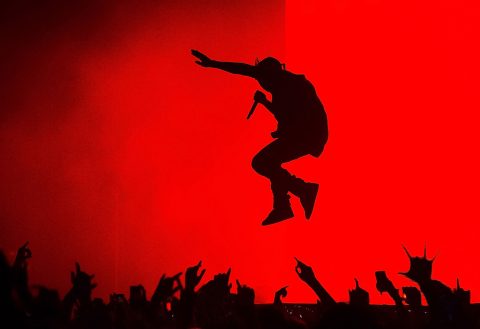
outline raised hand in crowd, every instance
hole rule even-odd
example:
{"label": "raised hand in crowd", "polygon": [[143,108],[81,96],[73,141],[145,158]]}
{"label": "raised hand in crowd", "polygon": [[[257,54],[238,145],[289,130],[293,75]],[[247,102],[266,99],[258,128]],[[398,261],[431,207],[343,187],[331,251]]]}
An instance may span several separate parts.
{"label": "raised hand in crowd", "polygon": [[193,292],[196,287],[197,287],[204,275],[206,271],[204,268],[200,273],[198,273],[202,265],[202,261],[198,261],[200,262],[196,265],[188,268],[187,269],[185,273],[185,290],[188,291]]}
{"label": "raised hand in crowd", "polygon": [[254,289],[251,288],[246,285],[242,285],[238,279],[236,280],[237,288],[237,303],[241,305],[254,305],[255,294]]}
{"label": "raised hand in crowd", "polygon": [[421,307],[421,293],[417,287],[402,287],[402,291],[405,297],[404,299],[407,304],[409,305],[412,310],[419,310]]}
{"label": "raised hand in crowd", "polygon": [[181,290],[182,286],[180,280],[180,276],[183,274],[180,272],[175,275],[171,277],[167,277],[164,273],[161,277],[152,297],[152,303],[159,302],[164,302],[172,298],[176,292]]}
{"label": "raised hand in crowd", "polygon": [[28,260],[32,257],[32,253],[28,245],[29,243],[28,241],[18,249],[13,265],[12,270],[12,282],[18,297],[18,302],[26,309],[30,309],[32,301],[32,295],[29,288],[28,275]]}
{"label": "raised hand in crowd", "polygon": [[282,300],[281,299],[286,297],[287,295],[287,290],[288,286],[284,286],[275,293],[274,302],[275,305],[278,305],[282,304]]}
{"label": "raised hand in crowd", "polygon": [[87,273],[82,271],[79,263],[77,261],[75,268],[75,272],[71,272],[71,276],[70,277],[72,285],[71,289],[67,293],[64,297],[63,302],[64,314],[66,319],[70,320],[74,316],[73,311],[75,306],[77,306],[77,316],[85,309],[86,309],[91,305],[92,299],[92,293],[93,289],[98,285],[92,282],[95,275],[91,275]]}
{"label": "raised hand in crowd", "polygon": [[361,307],[369,305],[369,293],[365,290],[360,287],[358,281],[355,277],[355,288],[349,291],[350,304],[355,306],[359,306]]}
{"label": "raised hand in crowd", "polygon": [[32,257],[32,253],[29,247],[28,248],[29,241],[28,241],[18,249],[15,259],[14,264],[14,268],[19,269],[26,269],[27,265],[27,260],[31,258]]}
{"label": "raised hand in crowd", "polygon": [[403,300],[399,293],[399,290],[395,288],[395,287],[392,282],[387,276],[385,271],[377,271],[375,272],[376,282],[376,288],[381,294],[385,292],[391,297],[397,307],[398,308],[403,310],[404,309]]}
{"label": "raised hand in crowd", "polygon": [[181,296],[178,304],[176,308],[177,318],[177,324],[182,328],[187,328],[191,326],[194,320],[194,313],[196,298],[195,288],[196,288],[202,279],[206,271],[205,268],[199,272],[200,268],[202,265],[202,261],[199,261],[199,263],[193,266],[187,268],[185,272],[185,288],[181,292]]}
{"label": "raised hand in crowd", "polygon": [[335,301],[327,291],[320,283],[316,278],[312,268],[299,260],[295,257],[297,263],[295,269],[296,272],[301,280],[305,282],[316,294],[320,300],[324,305],[328,306],[332,305],[336,303]]}
{"label": "raised hand in crowd", "polygon": [[91,282],[95,276],[94,274],[91,275],[81,270],[80,264],[77,261],[76,266],[76,271],[71,273],[71,278],[72,288],[77,298],[81,301],[91,301],[91,295],[93,290],[98,284]]}
{"label": "raised hand in crowd", "polygon": [[213,279],[208,282],[203,286],[201,288],[202,291],[207,292],[207,291],[214,296],[228,296],[233,285],[229,283],[231,271],[231,267],[225,273],[221,273],[215,274]]}

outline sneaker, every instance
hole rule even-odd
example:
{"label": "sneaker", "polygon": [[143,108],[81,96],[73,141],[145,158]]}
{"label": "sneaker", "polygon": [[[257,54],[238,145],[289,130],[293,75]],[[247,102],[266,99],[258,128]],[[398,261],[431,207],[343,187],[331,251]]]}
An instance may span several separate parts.
{"label": "sneaker", "polygon": [[294,213],[290,207],[286,207],[284,208],[274,208],[267,217],[262,223],[263,227],[264,226],[280,222],[291,218],[294,217]]}
{"label": "sneaker", "polygon": [[302,206],[303,207],[306,219],[310,219],[311,216],[313,211],[315,202],[319,187],[319,185],[315,183],[306,183],[304,190],[299,197],[300,197],[300,201]]}

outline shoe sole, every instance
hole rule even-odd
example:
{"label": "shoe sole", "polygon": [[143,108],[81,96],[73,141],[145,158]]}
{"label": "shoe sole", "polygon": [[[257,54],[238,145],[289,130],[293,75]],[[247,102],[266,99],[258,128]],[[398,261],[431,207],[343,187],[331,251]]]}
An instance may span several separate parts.
{"label": "shoe sole", "polygon": [[294,217],[293,213],[291,216],[283,218],[273,221],[269,221],[265,220],[262,222],[262,226],[266,226],[281,222],[292,218]]}

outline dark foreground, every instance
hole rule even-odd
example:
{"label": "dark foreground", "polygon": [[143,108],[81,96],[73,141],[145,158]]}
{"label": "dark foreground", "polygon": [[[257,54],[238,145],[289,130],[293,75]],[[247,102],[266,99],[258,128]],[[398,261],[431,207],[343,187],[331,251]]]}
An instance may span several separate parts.
{"label": "dark foreground", "polygon": [[[359,328],[433,328],[480,328],[480,304],[470,304],[470,292],[461,288],[458,283],[454,290],[431,278],[432,260],[428,260],[425,253],[423,257],[411,257],[405,249],[410,260],[410,270],[404,274],[411,279],[415,286],[396,289],[392,282],[383,271],[376,272],[377,290],[390,296],[394,305],[370,305],[368,292],[360,287],[357,281],[356,288],[350,291],[350,299],[348,303],[337,302],[316,278],[312,268],[298,260],[295,268],[300,280],[304,281],[318,296],[318,304],[284,304],[281,299],[287,295],[286,286],[275,292],[273,304],[255,304],[255,293],[253,289],[237,281],[233,290],[230,281],[230,271],[216,274],[211,280],[200,286],[200,282],[205,274],[201,262],[171,277],[163,275],[150,299],[142,285],[131,286],[129,296],[112,293],[107,301],[92,297],[92,292],[96,286],[93,275],[88,274],[77,264],[70,277],[72,286],[65,296],[61,297],[57,291],[43,286],[30,287],[28,280],[28,260],[33,255],[27,245],[20,247],[12,265],[0,251],[0,328],[98,328],[125,329],[142,328],[263,329],[302,328],[309,329],[336,328],[340,329]],[[426,306],[421,304],[422,294],[427,302]]]}

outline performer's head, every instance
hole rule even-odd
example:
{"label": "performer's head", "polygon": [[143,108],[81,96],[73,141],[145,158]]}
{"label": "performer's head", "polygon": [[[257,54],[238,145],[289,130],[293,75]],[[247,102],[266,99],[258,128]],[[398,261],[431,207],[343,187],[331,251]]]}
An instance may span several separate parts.
{"label": "performer's head", "polygon": [[262,87],[267,91],[271,91],[275,88],[275,84],[278,80],[279,75],[281,75],[285,68],[283,64],[282,64],[276,59],[272,57],[268,57],[256,63],[257,75],[257,79]]}

